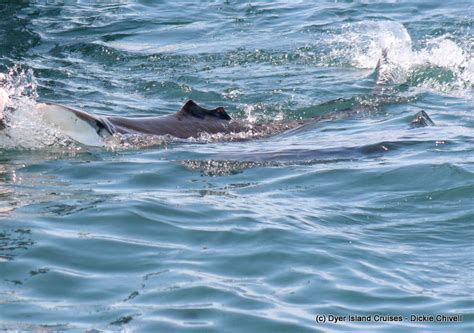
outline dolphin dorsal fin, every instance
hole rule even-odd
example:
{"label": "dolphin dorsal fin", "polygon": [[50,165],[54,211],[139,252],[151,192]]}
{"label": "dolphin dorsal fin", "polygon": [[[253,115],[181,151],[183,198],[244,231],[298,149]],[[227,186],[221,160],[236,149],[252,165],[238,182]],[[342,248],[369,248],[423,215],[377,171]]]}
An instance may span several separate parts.
{"label": "dolphin dorsal fin", "polygon": [[207,116],[225,120],[231,120],[231,118],[225,111],[223,107],[219,107],[215,109],[209,110],[201,107],[192,100],[188,100],[181,108],[178,112],[178,114],[192,116],[198,118],[203,119]]}
{"label": "dolphin dorsal fin", "polygon": [[410,125],[412,128],[416,128],[430,126],[434,126],[435,124],[431,118],[430,119],[429,115],[423,110],[416,114],[414,118],[411,122]]}

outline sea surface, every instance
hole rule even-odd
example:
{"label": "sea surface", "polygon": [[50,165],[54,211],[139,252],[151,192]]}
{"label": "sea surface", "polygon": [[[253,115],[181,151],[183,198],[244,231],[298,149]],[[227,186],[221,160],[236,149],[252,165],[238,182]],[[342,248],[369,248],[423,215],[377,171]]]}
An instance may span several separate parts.
{"label": "sea surface", "polygon": [[[474,49],[474,1],[172,1],[0,0],[0,83],[9,94],[8,127],[0,131],[0,331],[15,332],[474,332]],[[194,139],[178,140],[170,137],[114,136],[101,147],[87,147],[71,140],[35,114],[34,103],[48,101],[103,115],[154,116],[173,114],[189,98],[210,109],[222,105],[231,116],[258,124],[324,116],[325,120],[261,139],[246,135],[203,135]],[[420,110],[424,110],[436,125],[419,127],[409,125]],[[377,63],[385,52],[387,66],[376,71]]]}

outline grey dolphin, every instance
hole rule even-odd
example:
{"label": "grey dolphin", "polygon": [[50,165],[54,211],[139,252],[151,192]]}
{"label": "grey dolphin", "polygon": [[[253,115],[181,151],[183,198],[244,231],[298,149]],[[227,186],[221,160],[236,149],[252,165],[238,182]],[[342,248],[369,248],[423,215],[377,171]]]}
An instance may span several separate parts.
{"label": "grey dolphin", "polygon": [[430,126],[434,126],[435,124],[433,121],[424,110],[422,110],[417,113],[412,121],[411,120],[410,126],[413,128],[425,127]]}
{"label": "grey dolphin", "polygon": [[99,116],[62,105],[50,103],[38,103],[37,108],[47,122],[51,123],[75,140],[88,145],[102,145],[88,136],[95,133],[96,137],[105,138],[115,134],[168,135],[181,139],[195,138],[205,133],[209,134],[250,133],[254,137],[259,136],[261,137],[279,133],[302,125],[308,122],[318,120],[314,118],[304,121],[279,121],[268,124],[254,124],[248,121],[233,119],[225,112],[224,108],[205,109],[191,100],[187,100],[177,113],[158,117],[129,117]]}
{"label": "grey dolphin", "polygon": [[[198,105],[193,100],[188,100],[177,113],[159,117],[127,117],[101,116],[78,110],[70,107],[52,103],[39,103],[35,106],[45,121],[52,124],[65,134],[77,141],[86,145],[100,146],[104,144],[103,139],[116,134],[131,134],[168,135],[183,139],[199,137],[202,133],[213,134],[246,133],[251,134],[242,137],[252,138],[268,136],[276,134],[311,123],[327,119],[345,118],[372,107],[361,105],[341,110],[335,111],[308,119],[302,120],[277,121],[267,124],[256,124],[243,120],[233,119],[225,112],[224,108],[206,109]],[[391,92],[390,86],[398,83],[393,76],[397,68],[388,56],[387,50],[383,50],[382,55],[375,69],[376,77],[376,84],[372,94],[381,96]],[[8,95],[5,90],[0,87],[0,129],[4,128],[8,123],[3,111],[8,103]],[[416,115],[415,120],[411,123],[412,127],[430,126],[434,124],[426,113],[422,111]]]}
{"label": "grey dolphin", "polygon": [[[217,134],[244,133],[244,136],[235,136],[235,138],[259,138],[273,135],[311,123],[334,118],[346,118],[361,111],[362,106],[330,112],[326,114],[302,120],[275,121],[268,124],[255,124],[244,120],[232,119],[221,106],[215,109],[206,109],[197,105],[193,100],[188,100],[177,113],[158,117],[128,117],[100,116],[58,104],[50,103],[38,103],[35,108],[41,115],[44,121],[51,124],[61,132],[79,143],[91,146],[104,146],[104,139],[116,134],[159,135],[169,135],[181,139],[196,138],[203,134]],[[422,127],[434,124],[425,112],[421,111],[416,115],[414,120],[411,124],[412,127]],[[7,122],[0,115],[0,128],[7,126]]]}

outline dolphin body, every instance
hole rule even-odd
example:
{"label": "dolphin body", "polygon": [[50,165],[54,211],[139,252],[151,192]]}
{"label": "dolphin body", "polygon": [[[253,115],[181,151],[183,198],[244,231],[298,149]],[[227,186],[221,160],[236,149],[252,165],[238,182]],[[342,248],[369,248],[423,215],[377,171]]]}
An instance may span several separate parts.
{"label": "dolphin body", "polygon": [[280,121],[269,124],[254,124],[246,121],[232,119],[221,106],[215,109],[205,109],[189,99],[175,114],[157,117],[129,117],[99,116],[62,105],[50,103],[39,103],[36,107],[46,122],[52,124],[62,132],[76,141],[87,145],[96,146],[103,145],[103,139],[116,134],[161,135],[167,135],[182,139],[195,138],[205,133],[209,134],[250,133],[257,136],[266,136],[279,133],[302,125],[309,121],[295,121],[284,122]]}
{"label": "dolphin body", "polygon": [[[101,116],[82,111],[63,105],[51,103],[37,103],[36,108],[46,123],[50,123],[66,135],[78,142],[90,146],[103,146],[106,138],[116,134],[161,135],[167,135],[183,139],[196,138],[205,133],[214,134],[247,133],[252,135],[246,137],[263,137],[273,135],[311,123],[328,119],[347,117],[358,112],[367,107],[359,106],[334,112],[304,120],[276,121],[269,124],[256,124],[241,120],[233,119],[225,112],[224,108],[206,109],[198,105],[193,100],[188,100],[177,113],[159,117],[127,117]],[[391,74],[395,66],[388,57],[387,50],[383,50],[382,55],[376,67],[376,84],[372,94],[376,95],[383,94],[385,88],[398,82]],[[8,95],[4,89],[0,87],[0,130],[8,125],[8,120],[5,116],[4,111],[9,100]],[[415,115],[415,119],[411,123],[411,127],[421,127],[435,125],[424,111],[420,111]]]}
{"label": "dolphin body", "polygon": [[[37,110],[41,113],[44,120],[55,125],[62,132],[80,143],[92,146],[103,146],[103,139],[115,134],[156,135],[160,136],[167,135],[183,139],[196,138],[203,134],[214,134],[247,133],[254,137],[264,137],[273,135],[311,123],[328,119],[340,117],[347,117],[360,111],[360,107],[350,109],[340,110],[338,115],[331,113],[304,120],[276,121],[269,124],[256,124],[241,120],[232,119],[221,106],[215,109],[205,109],[189,99],[175,114],[157,117],[129,117],[99,116],[58,104],[44,103],[37,104]],[[413,128],[435,125],[426,112],[422,110],[416,114],[410,125]]]}
{"label": "dolphin body", "polygon": [[[248,137],[256,138],[273,135],[311,123],[328,119],[343,117],[347,117],[360,111],[358,107],[352,109],[340,110],[337,116],[334,112],[304,120],[277,121],[269,124],[256,124],[241,120],[232,119],[221,106],[215,109],[206,109],[198,105],[193,100],[188,100],[175,114],[157,117],[127,117],[101,116],[82,111],[63,105],[51,103],[37,103],[36,108],[45,122],[51,124],[73,140],[88,146],[104,146],[104,139],[116,134],[149,135],[167,135],[183,139],[196,138],[205,133],[210,134],[223,133],[221,134],[240,133],[252,134]],[[423,110],[416,114],[414,120],[410,123],[411,127],[423,127],[435,124]],[[6,97],[0,87],[0,129],[5,128],[9,124],[3,116],[3,109],[6,103]]]}

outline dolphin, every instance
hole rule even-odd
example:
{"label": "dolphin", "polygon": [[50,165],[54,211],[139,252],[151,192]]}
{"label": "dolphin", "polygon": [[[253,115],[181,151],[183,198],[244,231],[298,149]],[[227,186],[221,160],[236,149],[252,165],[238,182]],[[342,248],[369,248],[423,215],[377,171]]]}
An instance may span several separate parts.
{"label": "dolphin", "polygon": [[[150,135],[162,136],[167,135],[182,139],[197,138],[203,134],[230,134],[247,133],[249,138],[264,137],[274,135],[312,123],[328,119],[347,117],[360,111],[361,106],[350,109],[339,110],[337,115],[333,112],[303,120],[276,121],[268,124],[257,124],[238,119],[232,119],[226,112],[223,107],[212,109],[205,109],[191,100],[187,100],[177,113],[156,117],[131,117],[99,116],[62,105],[49,103],[39,103],[36,107],[46,122],[53,124],[62,132],[78,142],[92,146],[100,146],[104,144],[103,140],[115,134]],[[409,125],[414,128],[435,125],[425,111],[419,111]]]}
{"label": "dolphin", "polygon": [[[193,100],[187,100],[176,113],[158,117],[132,117],[100,116],[60,104],[50,103],[37,103],[35,107],[45,122],[51,124],[61,132],[79,143],[90,146],[103,146],[105,139],[115,134],[154,135],[160,136],[167,135],[181,139],[196,138],[203,134],[213,134],[248,133],[245,137],[254,138],[270,136],[311,123],[328,119],[347,117],[358,112],[367,107],[361,106],[330,112],[326,114],[303,120],[276,121],[268,124],[256,124],[244,120],[232,119],[222,106],[214,109],[207,109],[198,105]],[[376,67],[376,85],[371,94],[375,95],[384,94],[383,88],[398,83],[391,75],[393,65],[388,56],[387,51],[383,50],[382,55]],[[0,86],[0,130],[8,125],[8,120],[4,111],[9,101],[7,92]],[[419,127],[435,125],[425,112],[421,110],[415,117],[411,124],[412,127]]]}
{"label": "dolphin", "polygon": [[99,116],[67,106],[51,103],[39,103],[35,106],[45,122],[52,124],[62,132],[80,143],[93,146],[104,145],[102,140],[115,134],[150,135],[162,136],[167,135],[181,139],[196,138],[203,134],[212,134],[249,133],[254,137],[258,136],[262,137],[279,133],[303,125],[309,121],[294,120],[285,122],[280,121],[269,124],[255,124],[244,120],[232,119],[222,106],[211,110],[200,106],[192,100],[187,100],[176,113],[157,117],[131,117]]}
{"label": "dolphin", "polygon": [[[360,107],[342,110],[303,120],[276,121],[268,124],[257,124],[238,119],[232,119],[223,107],[212,109],[205,109],[189,99],[176,113],[157,117],[122,117],[97,115],[59,104],[51,103],[38,103],[35,107],[45,122],[51,124],[61,132],[79,143],[90,146],[104,146],[104,139],[117,134],[170,136],[183,139],[196,138],[203,134],[221,134],[240,133],[251,134],[244,137],[252,138],[265,137],[273,135],[311,123],[328,119],[347,117],[360,111]],[[424,110],[415,114],[415,118],[411,123],[411,127],[421,127],[435,125]],[[0,87],[0,129],[5,128],[8,124],[3,112],[8,100],[6,93]]]}

